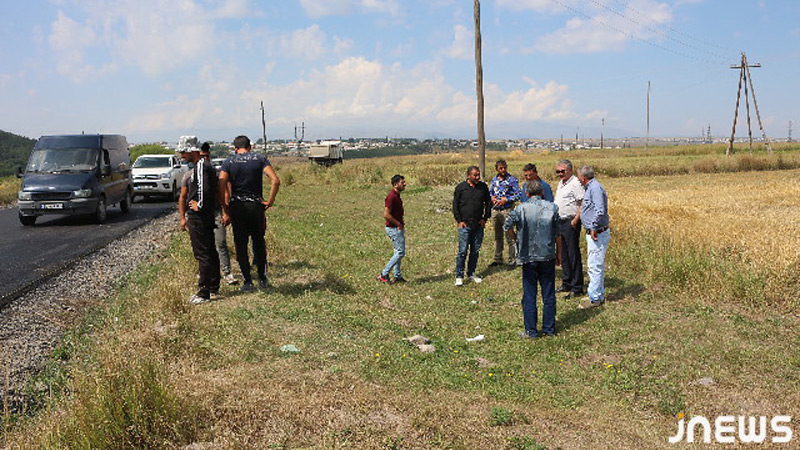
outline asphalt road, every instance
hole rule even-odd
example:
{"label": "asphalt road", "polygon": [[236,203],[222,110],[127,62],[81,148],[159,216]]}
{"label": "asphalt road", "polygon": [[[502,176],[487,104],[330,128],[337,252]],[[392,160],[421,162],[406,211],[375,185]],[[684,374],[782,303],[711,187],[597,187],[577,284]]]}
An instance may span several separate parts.
{"label": "asphalt road", "polygon": [[93,223],[90,218],[52,215],[39,217],[34,227],[25,227],[19,221],[17,208],[0,210],[0,292],[0,306],[16,296],[19,290],[36,283],[41,277],[45,276],[90,252],[125,234],[169,209],[174,207],[175,203],[156,199],[142,200],[138,198],[128,213],[123,215],[118,206],[108,208],[108,221],[101,225]]}

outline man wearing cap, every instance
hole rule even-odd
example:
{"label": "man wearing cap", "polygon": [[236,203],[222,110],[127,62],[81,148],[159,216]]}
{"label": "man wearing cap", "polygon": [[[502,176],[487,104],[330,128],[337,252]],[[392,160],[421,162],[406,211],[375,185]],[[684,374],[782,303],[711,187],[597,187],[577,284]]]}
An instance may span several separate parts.
{"label": "man wearing cap", "polygon": [[580,247],[580,209],[584,194],[584,190],[579,180],[574,176],[572,162],[565,159],[558,162],[556,168],[556,173],[560,178],[555,195],[554,202],[558,207],[559,215],[559,234],[562,239],[561,257],[562,267],[562,285],[556,292],[567,292],[566,298],[579,297],[583,291],[584,279]]}
{"label": "man wearing cap", "polygon": [[586,231],[587,253],[587,266],[589,278],[589,283],[586,297],[579,307],[583,309],[602,305],[605,300],[604,275],[605,270],[604,263],[610,238],[607,194],[603,185],[595,179],[595,172],[592,166],[584,165],[579,168],[578,177],[585,190],[580,215],[581,222]]}
{"label": "man wearing cap", "polygon": [[212,165],[200,157],[200,149],[195,146],[181,148],[181,157],[190,163],[191,170],[184,176],[181,185],[181,191],[178,205],[181,228],[189,231],[193,253],[199,265],[198,292],[190,297],[190,302],[194,304],[201,304],[209,301],[219,293],[220,277],[220,263],[214,240],[215,221],[214,216],[215,204],[220,203],[216,172]]}
{"label": "man wearing cap", "polygon": [[[267,269],[267,257],[265,239],[265,211],[273,206],[280,185],[280,181],[269,160],[262,154],[251,152],[251,144],[248,137],[242,135],[235,138],[233,142],[236,153],[228,158],[223,164],[220,171],[219,185],[220,197],[225,198],[229,188],[231,197],[223,203],[223,224],[232,223],[236,255],[244,282],[241,288],[242,292],[254,291],[250,262],[248,256],[248,243],[252,239],[253,256],[257,271],[259,288],[268,288]],[[271,183],[270,195],[267,201],[263,201],[263,181],[262,174],[267,176]]]}

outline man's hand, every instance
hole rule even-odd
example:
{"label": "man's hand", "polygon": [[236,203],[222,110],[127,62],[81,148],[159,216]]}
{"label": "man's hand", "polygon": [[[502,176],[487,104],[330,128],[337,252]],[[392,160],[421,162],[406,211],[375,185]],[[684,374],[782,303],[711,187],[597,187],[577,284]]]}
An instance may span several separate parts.
{"label": "man's hand", "polygon": [[398,226],[397,229],[400,230],[404,230],[404,225],[402,224]]}
{"label": "man's hand", "polygon": [[595,241],[597,241],[597,231],[595,230],[591,230],[590,233],[591,239]]}
{"label": "man's hand", "polygon": [[504,206],[507,202],[508,201],[506,197],[502,197],[497,201],[498,206]]}
{"label": "man's hand", "polygon": [[187,229],[187,225],[188,221],[186,217],[184,216],[180,218],[180,222],[181,230],[186,231]]}
{"label": "man's hand", "polygon": [[562,263],[561,258],[560,252],[556,252],[555,263],[556,266],[561,266]]}
{"label": "man's hand", "polygon": [[222,225],[225,226],[229,225],[230,223],[230,215],[226,212],[224,212],[222,218]]}
{"label": "man's hand", "polygon": [[570,223],[572,227],[572,228],[576,228],[577,225],[579,220],[578,219],[577,217],[576,217],[572,219]]}
{"label": "man's hand", "polygon": [[462,221],[463,222],[459,222],[457,226],[459,227],[457,228],[467,228],[467,224],[466,223]]}
{"label": "man's hand", "polygon": [[486,220],[480,220],[479,222],[479,226],[482,228],[484,228],[486,224]]}
{"label": "man's hand", "polygon": [[189,207],[192,211],[199,212],[199,209],[198,202],[194,200],[190,200],[189,203]]}

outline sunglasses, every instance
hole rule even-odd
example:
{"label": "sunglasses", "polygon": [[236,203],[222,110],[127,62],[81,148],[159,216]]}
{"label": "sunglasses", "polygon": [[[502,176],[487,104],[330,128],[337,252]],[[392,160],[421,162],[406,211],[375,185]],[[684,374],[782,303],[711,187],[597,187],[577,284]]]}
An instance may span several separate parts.
{"label": "sunglasses", "polygon": [[559,174],[563,174],[567,171],[563,170],[556,170],[556,173]]}

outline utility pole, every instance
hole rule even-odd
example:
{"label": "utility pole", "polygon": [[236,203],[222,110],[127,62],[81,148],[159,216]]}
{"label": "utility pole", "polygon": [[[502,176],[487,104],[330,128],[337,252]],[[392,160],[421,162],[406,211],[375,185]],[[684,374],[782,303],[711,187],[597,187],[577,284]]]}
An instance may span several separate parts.
{"label": "utility pole", "polygon": [[266,135],[265,114],[265,110],[263,101],[261,101],[261,112],[262,126],[263,146],[264,146],[263,150],[265,155],[267,154],[267,142]]}
{"label": "utility pole", "polygon": [[648,150],[650,130],[650,80],[647,83],[647,102],[646,125],[646,134],[645,149]]}
{"label": "utility pole", "polygon": [[743,51],[740,65],[731,65],[731,69],[738,69],[740,73],[732,132],[730,140],[726,151],[726,155],[733,153],[733,146],[734,140],[742,87],[744,83],[745,102],[747,111],[748,127],[750,153],[752,156],[752,131],[750,121],[750,117],[749,96],[752,95],[754,107],[761,132],[768,152],[772,154],[772,149],[763,127],[757,103],[753,84],[749,69],[751,67],[761,68],[761,63],[750,65],[747,62],[746,55]]}
{"label": "utility pole", "polygon": [[603,150],[604,148],[604,123],[605,119],[603,117],[601,120],[601,128],[600,145],[600,149]]}
{"label": "utility pole", "polygon": [[709,123],[707,130],[706,137],[708,145],[713,143],[713,141],[711,133],[711,126]]}
{"label": "utility pole", "polygon": [[483,85],[482,54],[482,48],[480,26],[480,0],[474,0],[475,41],[475,56],[476,78],[477,110],[477,123],[479,155],[479,165],[482,176],[486,176],[485,168],[486,148],[486,143],[484,123],[484,108]]}
{"label": "utility pole", "polygon": [[790,120],[788,124],[788,137],[787,142],[792,142],[792,128],[793,122]]}
{"label": "utility pole", "polygon": [[305,129],[304,122],[301,122],[300,132],[300,136],[298,138],[298,128],[295,124],[294,131],[294,135],[296,143],[296,148],[298,152],[300,151],[302,142],[304,138],[304,131]]}

